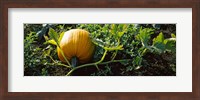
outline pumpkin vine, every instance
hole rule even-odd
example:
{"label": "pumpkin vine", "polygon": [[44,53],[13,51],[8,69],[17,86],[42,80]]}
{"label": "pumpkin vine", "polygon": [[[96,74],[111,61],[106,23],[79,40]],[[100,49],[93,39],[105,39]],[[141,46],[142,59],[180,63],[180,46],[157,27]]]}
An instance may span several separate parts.
{"label": "pumpkin vine", "polygon": [[[58,36],[54,34],[58,34],[54,31],[56,30],[50,29],[49,31],[49,35],[52,40],[48,40],[47,42],[57,46],[58,52],[59,53],[60,51],[62,58],[63,56],[64,60],[60,57],[60,59],[66,62],[67,62],[68,65],[62,64],[57,64],[63,66],[64,66],[71,69],[66,75],[67,76],[71,75],[74,71],[81,68],[91,66],[95,66],[99,71],[98,65],[106,64],[116,62],[120,62],[129,60],[131,59],[115,60],[114,59],[117,54],[118,49],[119,50],[123,50],[123,45],[119,45],[119,41],[118,39],[118,44],[117,46],[109,47],[104,46],[100,44],[94,40],[91,42],[94,44],[97,46],[98,46],[104,49],[104,52],[100,60],[96,62],[92,63],[89,63],[78,66],[74,66],[73,61],[74,55],[72,58],[72,63],[71,65],[67,58],[63,50],[60,45],[63,37],[63,35],[62,33],[58,40]],[[106,62],[103,62],[108,51],[116,51],[113,54],[113,56],[111,60]],[[84,34],[82,30],[78,29],[79,30],[72,30],[76,32],[72,33],[74,32],[70,33],[65,33],[68,34],[78,34],[78,32],[82,32],[82,34]],[[54,61],[52,57],[50,55],[50,58]],[[71,38],[73,38],[72,36]],[[66,41],[65,39],[64,41]],[[75,60],[77,60],[76,58]]]}

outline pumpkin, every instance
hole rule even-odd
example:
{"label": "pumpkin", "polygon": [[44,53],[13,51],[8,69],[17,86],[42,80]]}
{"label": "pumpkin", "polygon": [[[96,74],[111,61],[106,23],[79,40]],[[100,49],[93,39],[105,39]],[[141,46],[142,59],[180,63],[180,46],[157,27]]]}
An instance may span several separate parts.
{"label": "pumpkin", "polygon": [[65,62],[65,60],[61,53],[61,49],[60,51],[61,48],[64,54],[67,59],[68,60],[72,62],[72,66],[74,67],[77,65],[73,63],[78,63],[75,61],[79,61],[81,63],[85,63],[89,61],[90,61],[90,60],[93,55],[93,51],[94,53],[95,46],[92,42],[89,36],[89,32],[85,30],[81,29],[72,29],[68,31],[64,33],[64,34],[61,40],[60,41],[60,50],[58,47],[57,50],[59,59],[63,62]]}

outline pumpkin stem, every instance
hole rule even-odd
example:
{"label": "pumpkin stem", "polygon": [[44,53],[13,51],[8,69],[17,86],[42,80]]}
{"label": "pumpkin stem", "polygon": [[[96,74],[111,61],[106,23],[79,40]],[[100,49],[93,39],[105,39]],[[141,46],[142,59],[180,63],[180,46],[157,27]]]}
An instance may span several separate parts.
{"label": "pumpkin stem", "polygon": [[72,67],[76,67],[78,64],[78,60],[76,56],[72,57],[71,61]]}

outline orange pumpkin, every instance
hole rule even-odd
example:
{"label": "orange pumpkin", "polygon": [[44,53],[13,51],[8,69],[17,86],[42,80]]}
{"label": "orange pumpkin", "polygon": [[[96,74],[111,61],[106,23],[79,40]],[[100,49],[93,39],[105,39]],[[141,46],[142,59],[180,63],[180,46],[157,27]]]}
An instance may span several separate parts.
{"label": "orange pumpkin", "polygon": [[[73,60],[71,59],[75,57],[80,63],[85,63],[89,61],[93,55],[94,49],[95,49],[95,45],[92,42],[89,36],[89,32],[85,30],[81,29],[72,29],[68,31],[64,33],[64,34],[60,42],[60,44],[59,44],[61,49],[62,49],[65,56],[68,60]],[[65,60],[61,53],[60,49],[58,48],[57,50],[59,59],[64,62],[65,62]]]}

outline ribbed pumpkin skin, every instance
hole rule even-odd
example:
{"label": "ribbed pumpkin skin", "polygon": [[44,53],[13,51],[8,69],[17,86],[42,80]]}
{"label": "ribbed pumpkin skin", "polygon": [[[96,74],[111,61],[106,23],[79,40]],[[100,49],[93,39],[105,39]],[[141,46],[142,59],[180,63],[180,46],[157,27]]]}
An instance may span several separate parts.
{"label": "ribbed pumpkin skin", "polygon": [[[72,29],[68,31],[64,33],[64,34],[60,42],[60,46],[63,51],[65,55],[68,60],[71,60],[72,57],[76,56],[78,59],[80,63],[84,63],[88,62],[91,58],[93,54],[95,47],[91,40],[89,36],[89,32],[86,31],[81,29]],[[63,57],[59,48],[57,48],[58,56],[61,61],[65,62],[64,57]]]}

